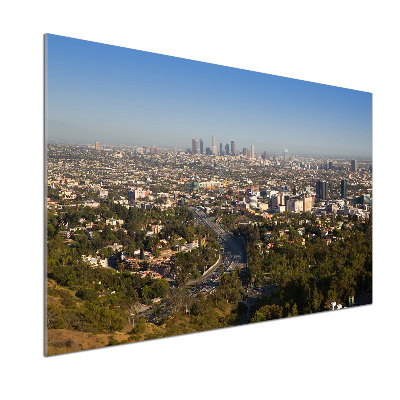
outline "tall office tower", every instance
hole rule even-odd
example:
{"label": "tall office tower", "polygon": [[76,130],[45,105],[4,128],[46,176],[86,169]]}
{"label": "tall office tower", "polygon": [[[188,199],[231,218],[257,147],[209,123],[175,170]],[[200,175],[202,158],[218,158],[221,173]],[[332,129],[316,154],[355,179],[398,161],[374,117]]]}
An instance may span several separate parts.
{"label": "tall office tower", "polygon": [[217,155],[217,150],[215,142],[215,136],[212,136],[212,153],[213,155]]}
{"label": "tall office tower", "polygon": [[328,198],[328,190],[329,190],[328,186],[328,182],[324,181],[317,181],[316,186],[316,197],[321,200],[327,200]]}
{"label": "tall office tower", "polygon": [[95,142],[95,150],[100,151],[100,142]]}
{"label": "tall office tower", "polygon": [[251,154],[250,156],[253,160],[255,157],[255,152],[254,145],[251,145]]}
{"label": "tall office tower", "polygon": [[200,141],[200,154],[204,154],[203,140],[201,138]]}
{"label": "tall office tower", "polygon": [[267,153],[265,150],[262,155],[262,158],[264,161],[267,160]]}
{"label": "tall office tower", "polygon": [[355,160],[351,160],[351,170],[352,172],[356,172],[357,170],[357,160],[353,159]]}
{"label": "tall office tower", "polygon": [[243,148],[243,152],[242,153],[244,157],[247,157],[247,148]]}
{"label": "tall office tower", "polygon": [[343,180],[341,180],[341,198],[346,199],[347,197],[347,180],[345,179]]}
{"label": "tall office tower", "polygon": [[221,157],[223,154],[223,145],[224,144],[220,143],[220,153]]}
{"label": "tall office tower", "polygon": [[250,151],[247,147],[246,152],[246,157],[249,158],[250,158]]}
{"label": "tall office tower", "polygon": [[226,155],[229,155],[230,151],[229,153],[229,144],[226,144],[225,147]]}
{"label": "tall office tower", "polygon": [[333,168],[333,161],[329,161],[328,166],[328,167],[331,171]]}
{"label": "tall office tower", "polygon": [[231,155],[235,156],[236,155],[235,142],[233,141],[231,141]]}
{"label": "tall office tower", "polygon": [[289,153],[288,149],[285,149],[284,152],[284,159],[285,163],[287,161],[289,161]]}
{"label": "tall office tower", "polygon": [[206,155],[212,155],[212,152],[210,148],[208,146],[206,149]]}
{"label": "tall office tower", "polygon": [[197,154],[197,150],[199,149],[199,143],[198,139],[192,139],[192,153],[193,155]]}

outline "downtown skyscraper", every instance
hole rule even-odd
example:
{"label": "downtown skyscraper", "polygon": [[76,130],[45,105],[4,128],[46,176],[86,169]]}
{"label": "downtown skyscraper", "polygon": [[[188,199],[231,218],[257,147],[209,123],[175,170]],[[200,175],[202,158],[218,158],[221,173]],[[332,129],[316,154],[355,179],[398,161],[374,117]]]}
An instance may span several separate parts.
{"label": "downtown skyscraper", "polygon": [[212,155],[217,155],[217,150],[215,142],[215,136],[212,136],[212,145],[211,152],[212,150]]}
{"label": "downtown skyscraper", "polygon": [[195,155],[200,153],[199,144],[199,143],[198,139],[192,139],[192,154]]}
{"label": "downtown skyscraper", "polygon": [[289,161],[289,151],[290,150],[286,149],[284,151],[284,160],[285,162]]}

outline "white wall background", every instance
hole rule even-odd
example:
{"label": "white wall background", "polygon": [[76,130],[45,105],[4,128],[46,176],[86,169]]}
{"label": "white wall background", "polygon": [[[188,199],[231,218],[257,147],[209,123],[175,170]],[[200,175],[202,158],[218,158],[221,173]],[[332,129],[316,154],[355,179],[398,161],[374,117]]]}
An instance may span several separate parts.
{"label": "white wall background", "polygon": [[[398,378],[399,338],[397,304],[398,299],[399,263],[397,255],[399,218],[394,209],[398,200],[399,72],[398,43],[399,31],[395,1],[338,1],[334,2],[306,1],[99,1],[19,1],[3,3],[1,14],[1,177],[1,301],[2,391],[7,399],[178,398],[239,398],[258,397],[326,399],[395,398],[399,391],[394,379]],[[43,33],[51,33],[273,74],[373,92],[374,109],[374,304],[368,307],[278,321],[49,358],[43,358],[43,258],[42,254],[43,126]]]}

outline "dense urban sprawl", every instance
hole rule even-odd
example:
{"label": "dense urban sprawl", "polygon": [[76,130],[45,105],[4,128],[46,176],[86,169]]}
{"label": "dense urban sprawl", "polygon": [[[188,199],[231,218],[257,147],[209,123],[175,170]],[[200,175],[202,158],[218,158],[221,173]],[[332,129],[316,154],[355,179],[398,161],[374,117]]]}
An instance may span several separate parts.
{"label": "dense urban sprawl", "polygon": [[286,150],[280,155],[256,154],[253,146],[237,153],[234,142],[216,147],[214,137],[212,147],[204,150],[202,140],[193,139],[191,150],[165,149],[154,147],[100,146],[49,144],[47,149],[48,337],[48,353],[55,354],[184,333],[371,303],[372,292],[372,160],[295,156]]}

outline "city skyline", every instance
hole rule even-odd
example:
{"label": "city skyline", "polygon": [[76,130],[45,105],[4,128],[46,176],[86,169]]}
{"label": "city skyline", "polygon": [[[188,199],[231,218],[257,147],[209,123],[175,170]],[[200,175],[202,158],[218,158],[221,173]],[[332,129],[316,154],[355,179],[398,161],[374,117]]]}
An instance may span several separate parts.
{"label": "city skyline", "polygon": [[372,94],[365,92],[357,91],[216,65],[53,35],[46,35],[46,59],[48,107],[48,142],[65,140],[81,143],[99,141],[103,143],[133,145],[139,142],[144,145],[152,145],[187,148],[192,138],[216,136],[218,143],[229,143],[234,139],[239,149],[245,141],[245,147],[255,146],[255,152],[281,153],[288,146],[294,154],[319,154],[329,156],[372,157]]}
{"label": "city skyline", "polygon": [[[157,146],[154,144],[149,145],[139,144],[127,144],[123,143],[115,144],[104,142],[100,142],[96,141],[94,144],[89,142],[82,142],[51,140],[48,141],[49,144],[81,145],[87,145],[88,147],[92,147],[98,150],[97,146],[105,148],[111,148],[115,147],[124,148],[155,148],[164,150],[188,152],[189,151],[192,155],[193,147],[193,141],[197,141],[197,150],[196,154],[201,155],[206,155],[206,149],[202,150],[204,141],[200,138],[191,138],[191,144],[179,147],[171,145],[163,146]],[[372,161],[372,155],[369,157],[365,157],[361,156],[357,158],[350,156],[331,155],[329,156],[322,154],[310,154],[292,153],[288,151],[290,150],[286,148],[279,151],[275,151],[267,152],[267,150],[257,151],[254,152],[255,157],[249,157],[252,158],[260,157],[262,158],[267,156],[277,156],[285,159],[285,155],[303,158],[319,158],[331,160],[340,159],[348,160],[357,164],[357,160]],[[231,141],[231,145],[228,143],[223,146],[223,152],[227,152],[225,154],[221,154],[218,150],[216,156],[226,155],[230,156],[232,155],[230,147],[233,143],[235,148],[235,141]],[[235,155],[238,156],[242,155],[244,150],[248,150],[250,155],[250,149],[244,146],[242,151],[235,151]],[[212,145],[206,148],[210,150],[210,155],[212,155]]]}

